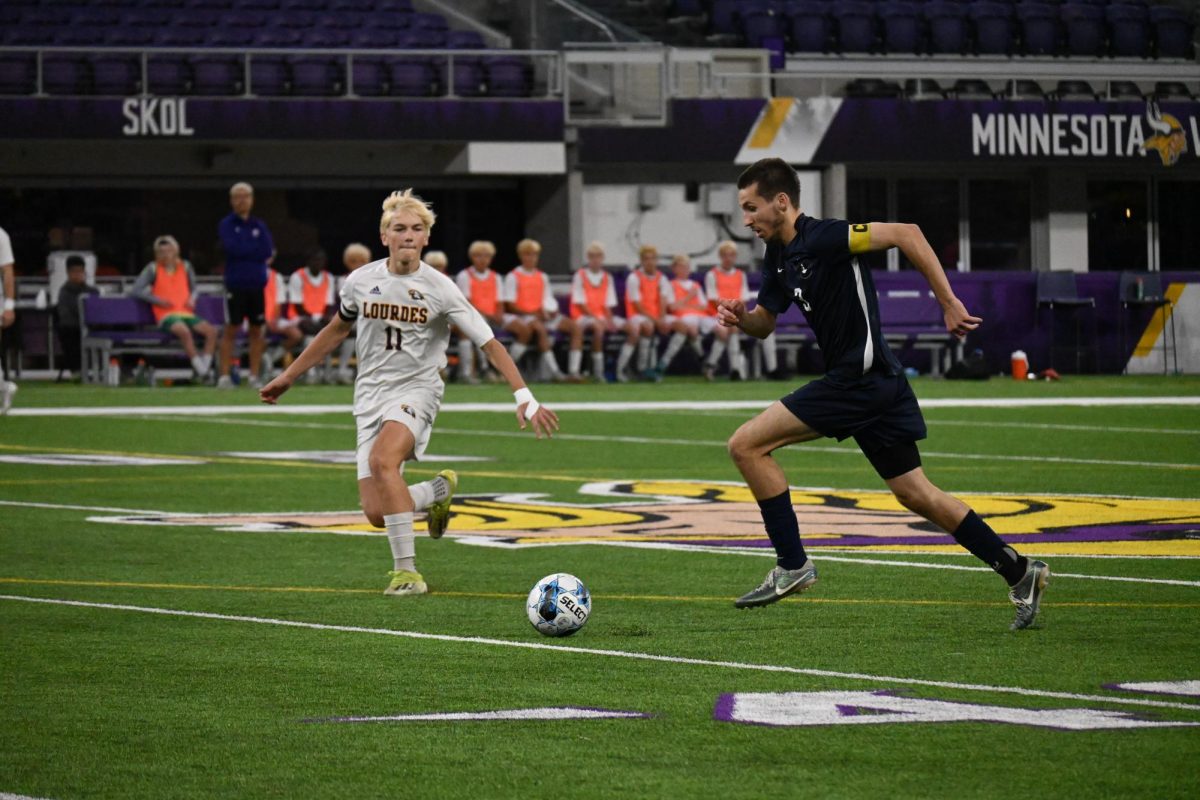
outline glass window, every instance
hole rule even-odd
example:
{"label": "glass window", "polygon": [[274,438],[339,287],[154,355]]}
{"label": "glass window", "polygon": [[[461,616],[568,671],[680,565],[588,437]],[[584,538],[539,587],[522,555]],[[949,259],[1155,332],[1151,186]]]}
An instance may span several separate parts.
{"label": "glass window", "polygon": [[1090,271],[1148,270],[1148,230],[1147,187],[1145,181],[1130,181],[1089,181],[1087,185],[1088,201],[1088,259]]}
{"label": "glass window", "polygon": [[970,260],[970,270],[1029,270],[1031,263],[1030,249],[1031,189],[1029,181],[997,180],[971,180],[968,185]]}
{"label": "glass window", "polygon": [[[847,179],[847,218],[852,224],[885,221],[889,220],[887,197],[887,181],[883,179]],[[886,251],[882,250],[858,255],[860,263],[867,268],[875,270],[887,270]]]}
{"label": "glass window", "polygon": [[1157,203],[1159,247],[1159,269],[1164,270],[1195,270],[1200,268],[1200,220],[1200,182],[1164,181],[1158,182]]}
{"label": "glass window", "polygon": [[[959,193],[957,180],[901,179],[897,181],[897,222],[918,224],[944,269],[950,271],[958,270],[959,254]],[[900,257],[900,269],[912,269],[912,265],[901,252]]]}

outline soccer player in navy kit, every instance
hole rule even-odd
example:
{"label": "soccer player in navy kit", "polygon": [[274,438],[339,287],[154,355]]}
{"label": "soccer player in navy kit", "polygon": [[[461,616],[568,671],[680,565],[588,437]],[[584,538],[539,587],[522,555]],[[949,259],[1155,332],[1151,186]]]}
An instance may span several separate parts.
{"label": "soccer player in navy kit", "polygon": [[860,267],[855,254],[898,246],[928,282],[944,311],[946,329],[961,338],[979,326],[981,319],[970,315],[954,294],[936,256],[917,226],[897,223],[850,224],[843,220],[810,218],[799,211],[799,178],[787,162],[771,157],[757,162],[744,171],[737,182],[744,224],[766,243],[762,286],[753,312],[740,300],[719,300],[718,321],[761,339],[773,332],[776,318],[794,302],[800,306],[814,332],[825,362],[826,375],[790,394],[741,426],[729,440],[729,453],[758,501],[768,535],[778,555],[777,563],[760,586],[735,601],[738,608],[763,606],[810,587],[817,581],[816,568],[804,552],[785,474],[770,454],[779,447],[824,437],[853,438],[902,505],[937,525],[1006,580],[1017,613],[1011,629],[1027,628],[1034,620],[1050,571],[1045,563],[1018,555],[969,507],[932,484],[924,474],[916,442],[927,435],[921,411],[901,367],[881,335],[878,302],[870,271]]}

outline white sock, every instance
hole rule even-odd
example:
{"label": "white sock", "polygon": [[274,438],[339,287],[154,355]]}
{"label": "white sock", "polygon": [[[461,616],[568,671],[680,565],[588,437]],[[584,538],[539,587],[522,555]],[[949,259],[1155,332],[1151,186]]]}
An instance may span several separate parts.
{"label": "white sock", "polygon": [[634,346],[628,343],[624,343],[620,349],[616,366],[616,370],[619,374],[625,370],[634,352]]}
{"label": "white sock", "polygon": [[660,368],[665,370],[686,341],[686,334],[675,332],[669,341],[667,348],[660,362]]}
{"label": "white sock", "polygon": [[701,338],[699,335],[690,337],[689,344],[698,359],[703,357],[703,351],[701,342]]}
{"label": "white sock", "polygon": [[777,351],[775,335],[776,334],[772,333],[762,341],[761,345],[763,354],[764,368],[767,372],[775,372],[778,366]]}
{"label": "white sock", "polygon": [[520,360],[527,350],[528,345],[515,341],[510,344],[509,351],[510,356],[514,362],[519,364]]}
{"label": "white sock", "polygon": [[637,347],[637,368],[639,372],[643,372],[649,368],[651,340],[651,337],[645,337],[639,340]]}
{"label": "white sock", "polygon": [[728,340],[728,354],[730,369],[731,373],[740,370],[740,363],[741,359],[740,348],[740,337],[733,333]]}
{"label": "white sock", "polygon": [[409,487],[410,495],[414,503],[415,510],[420,511],[428,508],[434,503],[445,499],[449,494],[449,483],[443,476],[437,476],[431,480],[422,482]]}
{"label": "white sock", "polygon": [[459,340],[458,346],[459,364],[459,376],[465,378],[471,376],[474,370],[474,347],[472,341],[465,338]]}
{"label": "white sock", "polygon": [[715,368],[719,362],[726,348],[726,341],[718,338],[714,338],[707,360],[707,365],[711,368]]}
{"label": "white sock", "polygon": [[603,352],[593,352],[592,357],[592,367],[593,375],[598,381],[604,377],[604,372],[605,360]]}
{"label": "white sock", "polygon": [[204,358],[198,354],[190,360],[192,368],[198,375],[202,375],[205,373],[204,366]]}
{"label": "white sock", "polygon": [[552,376],[561,374],[561,371],[554,357],[553,351],[548,350],[541,353],[541,359],[543,364]]}
{"label": "white sock", "polygon": [[582,357],[582,350],[570,350],[568,354],[568,373],[573,376],[578,376],[580,373]]}
{"label": "white sock", "polygon": [[387,536],[393,557],[395,571],[407,570],[415,572],[415,537],[413,531],[413,512],[408,512],[386,515],[384,519]]}

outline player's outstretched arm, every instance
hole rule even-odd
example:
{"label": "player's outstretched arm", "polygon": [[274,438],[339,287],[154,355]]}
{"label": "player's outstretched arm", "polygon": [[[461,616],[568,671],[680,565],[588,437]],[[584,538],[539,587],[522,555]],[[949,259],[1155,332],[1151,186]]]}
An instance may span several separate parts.
{"label": "player's outstretched arm", "polygon": [[945,324],[948,331],[960,338],[979,327],[983,319],[970,314],[960,300],[955,296],[943,269],[927,240],[917,225],[901,223],[870,223],[869,228],[869,250],[879,250],[894,246],[898,247],[927,281],[943,310]]}
{"label": "player's outstretched arm", "polygon": [[752,311],[747,311],[744,301],[737,299],[722,299],[717,301],[717,320],[722,326],[730,328],[739,328],[748,334],[763,340],[775,330],[776,322],[776,316],[762,306],[758,306]]}
{"label": "player's outstretched arm", "polygon": [[492,365],[506,380],[513,391],[517,404],[516,413],[520,428],[524,430],[528,421],[538,439],[544,434],[550,439],[559,426],[558,418],[550,409],[538,403],[533,397],[532,392],[528,389],[518,368],[506,350],[494,337],[484,344],[481,349]]}
{"label": "player's outstretched arm", "polygon": [[297,379],[313,366],[320,363],[338,347],[353,327],[353,323],[345,321],[340,315],[335,315],[331,321],[322,329],[298,357],[278,376],[259,390],[260,398],[263,403],[275,404],[280,396],[286,392]]}

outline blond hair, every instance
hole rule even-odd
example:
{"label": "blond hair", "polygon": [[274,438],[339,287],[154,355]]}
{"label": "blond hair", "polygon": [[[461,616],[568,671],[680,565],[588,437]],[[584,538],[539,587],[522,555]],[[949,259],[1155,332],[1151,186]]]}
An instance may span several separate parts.
{"label": "blond hair", "polygon": [[236,182],[230,189],[230,196],[243,192],[253,195],[254,191],[252,185],[247,182]]}
{"label": "blond hair", "polygon": [[598,241],[593,241],[587,245],[585,253],[589,255],[595,253],[603,255],[606,253],[602,243]]}
{"label": "blond hair", "polygon": [[394,191],[385,199],[382,205],[383,211],[380,222],[380,232],[386,231],[396,213],[407,211],[416,215],[424,225],[427,232],[435,225],[436,216],[428,204],[418,196],[414,194],[412,188],[401,191]]}
{"label": "blond hair", "polygon": [[449,265],[448,258],[445,252],[438,250],[432,250],[425,253],[423,259],[427,264],[442,272],[446,271]]}
{"label": "blond hair", "polygon": [[737,251],[737,245],[731,240],[725,240],[720,243],[717,248],[717,252],[720,253],[730,250],[736,253]]}
{"label": "blond hair", "polygon": [[153,246],[156,249],[166,244],[174,245],[177,250],[179,249],[179,245],[176,239],[172,236],[168,234],[158,236],[154,241]]}
{"label": "blond hair", "polygon": [[532,239],[527,238],[520,241],[516,247],[516,251],[519,255],[527,252],[540,253],[542,249],[540,243]]}
{"label": "blond hair", "polygon": [[651,254],[655,255],[657,258],[658,250],[654,245],[644,244],[639,247],[638,254],[639,258],[646,255]]}
{"label": "blond hair", "polygon": [[348,259],[351,255],[357,255],[365,258],[366,263],[372,261],[372,254],[369,248],[364,244],[355,242],[348,245],[343,252],[343,262]]}
{"label": "blond hair", "polygon": [[677,253],[672,258],[672,265],[681,263],[690,267],[691,261],[689,255],[682,253]]}
{"label": "blond hair", "polygon": [[491,256],[496,255],[496,248],[492,242],[484,240],[476,240],[469,245],[468,252],[468,256],[472,257],[479,253],[485,253]]}

